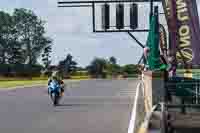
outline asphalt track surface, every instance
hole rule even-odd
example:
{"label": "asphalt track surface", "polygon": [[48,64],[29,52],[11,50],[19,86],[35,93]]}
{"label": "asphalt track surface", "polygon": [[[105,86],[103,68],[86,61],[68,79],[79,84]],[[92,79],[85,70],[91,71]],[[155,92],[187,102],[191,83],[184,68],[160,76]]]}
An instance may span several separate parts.
{"label": "asphalt track surface", "polygon": [[22,88],[14,90],[6,91],[0,91],[0,133],[127,133],[128,131],[129,122],[131,115],[131,111],[133,104],[136,87],[139,81],[134,79],[130,79],[128,80],[92,80],[69,83],[66,88],[65,95],[61,101],[61,105],[57,107],[53,107],[49,98],[45,87]]}

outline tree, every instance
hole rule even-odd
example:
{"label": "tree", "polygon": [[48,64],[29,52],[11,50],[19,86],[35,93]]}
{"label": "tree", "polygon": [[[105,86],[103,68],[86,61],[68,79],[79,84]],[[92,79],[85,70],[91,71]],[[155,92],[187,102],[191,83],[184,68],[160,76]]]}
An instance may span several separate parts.
{"label": "tree", "polygon": [[139,73],[139,69],[137,65],[131,64],[127,64],[129,65],[125,65],[123,68],[123,72],[127,74],[131,74],[129,75],[134,74],[138,74]]}
{"label": "tree", "polygon": [[72,72],[76,71],[76,67],[77,63],[73,60],[73,56],[70,54],[68,54],[65,59],[60,61],[58,67],[62,75],[65,76],[66,74],[67,78]]}
{"label": "tree", "polygon": [[10,48],[13,41],[13,30],[14,25],[13,21],[12,16],[9,16],[11,15],[2,11],[0,11],[0,21],[1,19],[0,24],[0,62],[1,64],[5,64],[7,63],[8,55],[9,57],[8,49]]}
{"label": "tree", "polygon": [[109,61],[107,69],[108,67],[108,71],[109,75],[116,76],[121,73],[121,68],[117,63],[117,59],[116,58],[112,56],[112,57],[109,58]]}
{"label": "tree", "polygon": [[12,16],[9,14],[2,11],[0,11],[0,49],[0,60],[1,68],[0,73],[8,76],[14,73],[20,68],[24,68],[16,64],[20,64],[24,63],[25,59],[23,55],[24,52],[22,50],[21,45],[17,39],[18,34],[16,32],[15,26],[15,22]]}
{"label": "tree", "polygon": [[51,63],[50,57],[51,58],[50,54],[52,51],[52,47],[53,46],[49,45],[45,47],[42,54],[42,59],[44,66],[45,70],[48,70],[49,67]]}
{"label": "tree", "polygon": [[105,59],[101,58],[95,58],[87,68],[90,74],[94,76],[95,77],[99,77],[100,76],[104,78],[106,77],[107,62]]}
{"label": "tree", "polygon": [[26,63],[30,65],[36,64],[37,60],[37,59],[40,55],[43,49],[50,43],[51,43],[48,38],[44,36],[45,32],[44,26],[44,22],[41,20],[30,10],[25,9],[21,8],[22,9],[15,9],[13,16],[15,23],[15,25],[16,31],[18,35],[18,39],[23,46],[22,46],[25,52],[24,53],[24,57],[26,57]]}
{"label": "tree", "polygon": [[18,41],[14,40],[13,41],[10,45],[8,49],[8,54],[9,52],[8,57],[8,64],[24,64],[26,57],[25,59],[23,52],[24,54],[24,51],[21,46],[21,45]]}
{"label": "tree", "polygon": [[108,67],[108,71],[111,76],[116,76],[120,74],[121,72],[121,67],[117,64],[109,64]]}
{"label": "tree", "polygon": [[3,67],[0,67],[8,73],[13,72],[11,73],[16,73],[17,71],[24,72],[25,69],[31,72],[28,73],[31,75],[35,72],[33,71],[40,70],[34,68],[39,68],[37,65],[37,61],[38,57],[40,57],[42,52],[47,46],[51,45],[52,41],[51,39],[45,36],[44,22],[37,17],[32,11],[24,9],[15,9],[13,15],[11,15],[0,10],[0,63]]}
{"label": "tree", "polygon": [[112,55],[109,59],[109,62],[112,64],[117,64],[117,59],[113,56]]}

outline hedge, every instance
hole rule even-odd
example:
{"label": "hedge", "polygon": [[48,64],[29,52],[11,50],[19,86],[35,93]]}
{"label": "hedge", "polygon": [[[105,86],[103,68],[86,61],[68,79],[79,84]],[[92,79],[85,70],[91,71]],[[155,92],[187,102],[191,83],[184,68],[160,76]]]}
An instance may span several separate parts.
{"label": "hedge", "polygon": [[42,66],[38,65],[30,65],[32,66],[25,64],[0,64],[0,74],[1,76],[16,77],[14,76],[21,77],[25,77],[30,76],[37,77],[41,75],[41,71],[43,68]]}

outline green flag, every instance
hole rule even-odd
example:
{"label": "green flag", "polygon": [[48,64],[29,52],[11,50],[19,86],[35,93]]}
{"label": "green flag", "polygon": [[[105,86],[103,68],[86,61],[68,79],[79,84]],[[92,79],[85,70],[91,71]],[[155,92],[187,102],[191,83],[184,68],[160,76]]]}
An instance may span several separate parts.
{"label": "green flag", "polygon": [[151,19],[150,22],[150,29],[147,42],[147,47],[149,47],[150,51],[148,56],[147,58],[147,62],[150,70],[162,70],[167,68],[167,66],[166,65],[161,63],[160,57],[159,44],[159,30],[158,15],[154,15],[149,19]]}

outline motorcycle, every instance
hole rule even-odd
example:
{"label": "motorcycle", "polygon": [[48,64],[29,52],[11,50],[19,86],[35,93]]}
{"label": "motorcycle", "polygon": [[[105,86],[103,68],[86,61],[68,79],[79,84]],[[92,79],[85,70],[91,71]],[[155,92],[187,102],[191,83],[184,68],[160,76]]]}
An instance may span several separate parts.
{"label": "motorcycle", "polygon": [[48,89],[49,94],[54,106],[57,106],[59,103],[59,101],[61,97],[61,87],[59,83],[55,81],[53,81],[49,84]]}

